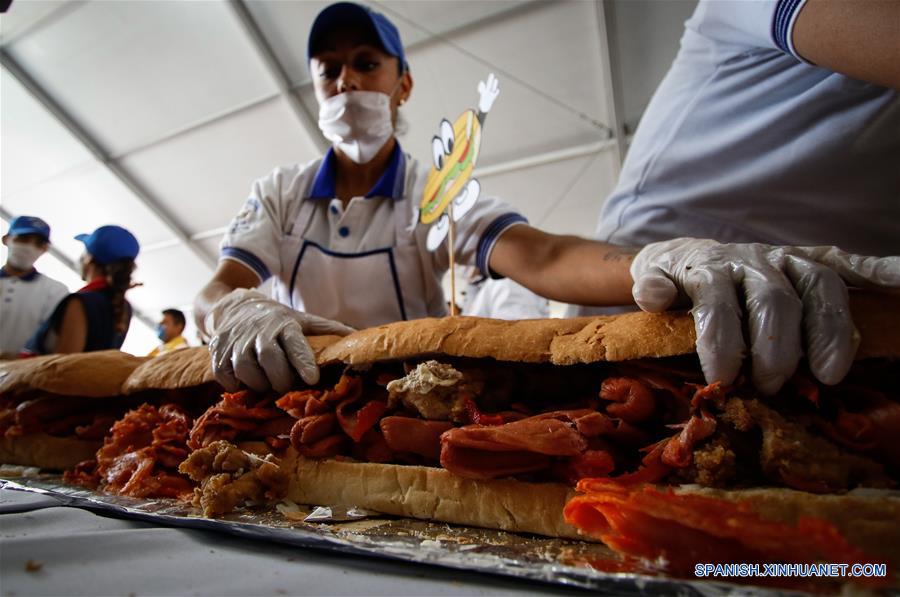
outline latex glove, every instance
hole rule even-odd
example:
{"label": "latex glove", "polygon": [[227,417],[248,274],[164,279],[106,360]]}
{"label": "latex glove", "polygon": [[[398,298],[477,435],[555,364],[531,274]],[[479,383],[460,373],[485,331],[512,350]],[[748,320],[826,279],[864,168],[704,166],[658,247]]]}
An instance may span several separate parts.
{"label": "latex glove", "polygon": [[341,323],[294,310],[269,298],[254,290],[237,289],[217,300],[204,321],[205,332],[212,337],[209,346],[215,378],[229,391],[236,391],[241,381],[254,390],[263,391],[271,387],[281,393],[290,391],[294,377],[292,370],[296,370],[305,383],[314,384],[320,379],[314,353],[304,334],[330,334],[345,335],[355,330]]}
{"label": "latex glove", "polygon": [[631,266],[634,299],[643,310],[657,312],[667,309],[682,295],[692,300],[697,339],[697,350],[707,382],[731,383],[738,375],[746,349],[742,331],[743,302],[751,347],[753,384],[765,394],[774,394],[793,373],[802,354],[802,337],[805,342],[811,371],[823,384],[835,384],[845,376],[851,366],[860,338],[851,320],[846,283],[857,286],[900,287],[900,257],[877,258],[850,254],[835,247],[782,247],[759,244],[723,244],[709,240],[681,238],[648,245],[637,254]]}
{"label": "latex glove", "polygon": [[490,73],[486,81],[479,81],[477,88],[479,95],[478,110],[486,115],[492,107],[499,94],[499,82],[493,73]]}

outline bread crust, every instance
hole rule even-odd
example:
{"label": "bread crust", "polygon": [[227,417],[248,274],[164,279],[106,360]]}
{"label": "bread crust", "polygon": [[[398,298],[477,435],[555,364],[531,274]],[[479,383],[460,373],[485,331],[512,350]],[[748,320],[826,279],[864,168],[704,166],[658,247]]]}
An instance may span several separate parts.
{"label": "bread crust", "polygon": [[35,389],[58,395],[90,398],[115,396],[121,394],[122,386],[128,376],[147,358],[135,356],[118,350],[105,350],[92,352],[57,355],[48,355],[21,360],[0,362],[0,394],[25,389]]}
{"label": "bread crust", "polygon": [[582,539],[576,528],[564,522],[562,512],[566,501],[575,494],[572,488],[556,483],[529,483],[512,479],[474,480],[456,476],[442,468],[329,460],[311,460],[298,455],[291,449],[282,464],[291,473],[287,497],[297,503],[334,506],[355,506],[391,515],[550,536]]}
{"label": "bread crust", "polygon": [[440,318],[429,318],[388,324],[359,331],[338,341],[324,350],[318,360],[320,365],[339,363],[358,365],[384,360],[403,359],[433,355],[476,358],[491,358],[502,361],[567,365],[605,361],[618,361],[638,358],[675,356],[694,352],[694,329],[692,319],[684,313],[651,314],[641,311],[619,315],[581,318],[512,321],[461,316]]}
{"label": "bread crust", "polygon": [[[125,395],[147,390],[173,390],[193,387],[216,381],[211,366],[211,359],[207,346],[197,346],[179,350],[151,358],[136,368],[125,381],[122,390]],[[318,355],[327,347],[339,340],[341,336],[329,335],[306,337],[314,352]]]}
{"label": "bread crust", "polygon": [[[330,506],[359,507],[391,515],[464,525],[558,537],[590,540],[564,521],[562,513],[565,504],[575,493],[571,487],[554,483],[531,483],[509,479],[475,480],[458,477],[441,468],[329,460],[310,460],[289,449],[283,465],[290,473],[288,498],[298,503]],[[842,495],[823,495],[782,488],[761,488],[741,490],[725,490],[685,485],[672,487],[676,493],[699,495],[748,504],[762,518],[793,525],[802,517],[816,517],[830,522],[854,545],[895,565],[900,564],[900,492],[879,490],[858,490]]]}
{"label": "bread crust", "polygon": [[160,390],[166,390],[197,386],[216,381],[211,368],[209,350],[204,346],[198,346],[181,349],[154,357],[141,364],[128,377],[121,388],[125,395],[149,389]]}
{"label": "bread crust", "polygon": [[0,462],[7,464],[12,464],[37,467],[50,470],[69,470],[82,461],[94,458],[97,451],[102,445],[102,441],[91,441],[74,438],[65,438],[52,436],[42,433],[35,433],[19,437],[9,438],[0,436]]}
{"label": "bread crust", "polygon": [[[509,321],[465,316],[421,319],[394,323],[358,331],[348,336],[312,336],[308,338],[320,366],[344,364],[360,365],[387,360],[397,360],[435,355],[475,358],[490,358],[503,361],[565,365],[675,356],[695,353],[695,330],[692,317],[686,312],[647,313],[639,311],[617,315],[577,318]],[[863,339],[855,358],[900,357],[900,294],[857,290],[850,293],[852,315]],[[126,395],[145,390],[187,388],[215,381],[206,347],[193,347],[150,359],[135,368],[123,385]],[[14,370],[20,361],[0,365],[0,393],[4,386],[4,367]]]}
{"label": "bread crust", "polygon": [[[676,356],[695,353],[695,326],[688,312],[669,312],[654,314],[637,311],[618,315],[581,318],[508,321],[464,316],[421,319],[388,324],[359,331],[335,342],[318,355],[319,366],[341,363],[359,365],[382,361],[442,355],[455,357],[488,358],[504,361],[566,365]],[[855,358],[900,357],[900,293],[862,290],[850,292],[850,304],[854,321],[861,335],[861,343]]]}

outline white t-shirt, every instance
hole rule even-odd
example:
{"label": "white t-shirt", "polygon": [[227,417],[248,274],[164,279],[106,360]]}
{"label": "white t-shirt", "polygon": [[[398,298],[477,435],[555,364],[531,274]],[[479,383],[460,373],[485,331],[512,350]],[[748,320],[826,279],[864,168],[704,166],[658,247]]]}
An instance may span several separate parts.
{"label": "white t-shirt", "polygon": [[17,355],[42,323],[50,316],[57,305],[69,292],[65,285],[34,270],[23,277],[9,276],[0,268],[0,354]]}
{"label": "white t-shirt", "polygon": [[462,315],[514,320],[547,318],[550,316],[548,300],[537,295],[509,278],[497,279],[486,278],[476,281],[470,282],[465,289],[465,297],[461,312]]}
{"label": "white t-shirt", "polygon": [[[366,197],[354,197],[344,210],[341,200],[335,198],[333,153],[306,165],[277,168],[270,175],[255,182],[243,209],[233,220],[221,244],[220,258],[234,260],[253,269],[263,282],[272,275],[276,278],[273,294],[281,303],[360,326],[377,325],[384,321],[367,321],[355,304],[352,310],[339,303],[326,314],[305,308],[299,295],[297,271],[307,245],[314,245],[318,252],[352,259],[391,249],[392,275],[373,271],[362,291],[370,301],[393,300],[395,285],[405,319],[446,315],[447,309],[440,280],[450,265],[446,241],[435,253],[426,249],[427,226],[414,224],[428,170],[400,150],[398,145],[386,171]],[[506,203],[483,196],[469,212],[457,222],[455,234],[456,258],[459,263],[477,266],[485,275],[490,275],[488,265],[495,241],[510,227],[527,221]],[[360,301],[359,288],[340,293],[339,302]],[[354,316],[343,317],[350,310]]]}
{"label": "white t-shirt", "polygon": [[701,0],[693,16],[687,21],[679,53],[651,101],[636,132],[616,188],[604,205],[596,234],[599,240],[635,246],[676,237],[704,237],[726,242],[759,242],[794,245],[836,245],[851,252],[874,255],[900,255],[900,93],[808,64],[795,53],[791,43],[793,24],[804,2],[795,0],[775,0],[730,2]]}

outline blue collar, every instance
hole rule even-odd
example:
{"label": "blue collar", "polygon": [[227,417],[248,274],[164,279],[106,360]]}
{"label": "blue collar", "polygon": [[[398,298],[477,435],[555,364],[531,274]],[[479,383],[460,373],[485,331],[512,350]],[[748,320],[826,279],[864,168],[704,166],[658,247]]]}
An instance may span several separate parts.
{"label": "blue collar", "polygon": [[[21,280],[28,282],[32,281],[37,278],[40,274],[36,269],[32,268],[30,272],[18,278]],[[11,275],[6,271],[5,267],[0,267],[0,278],[7,278],[16,277]]]}
{"label": "blue collar", "polygon": [[[400,142],[396,142],[387,166],[380,178],[364,198],[385,197],[395,199],[401,199],[403,195],[406,172],[406,158],[400,147]],[[310,190],[306,199],[332,199],[336,197],[336,169],[334,149],[330,148],[324,157],[319,167]]]}

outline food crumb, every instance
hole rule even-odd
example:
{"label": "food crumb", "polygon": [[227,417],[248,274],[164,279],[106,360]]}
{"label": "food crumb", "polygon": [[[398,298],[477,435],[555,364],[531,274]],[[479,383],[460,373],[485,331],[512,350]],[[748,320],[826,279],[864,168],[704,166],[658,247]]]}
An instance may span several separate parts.
{"label": "food crumb", "polygon": [[28,572],[37,572],[41,570],[43,566],[43,564],[30,559],[25,563],[25,570]]}

